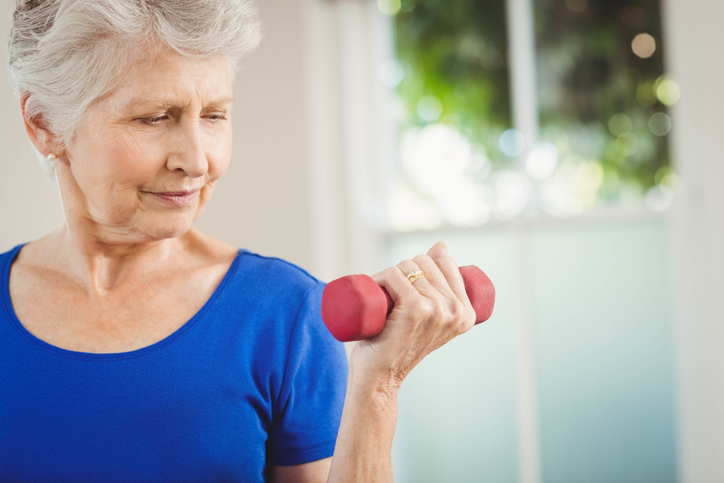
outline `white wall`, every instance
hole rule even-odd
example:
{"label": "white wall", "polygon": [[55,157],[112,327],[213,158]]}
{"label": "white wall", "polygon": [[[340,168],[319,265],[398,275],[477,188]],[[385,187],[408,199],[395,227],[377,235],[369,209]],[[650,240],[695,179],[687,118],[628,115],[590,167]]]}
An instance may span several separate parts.
{"label": "white wall", "polygon": [[674,211],[674,236],[678,266],[679,307],[677,332],[680,474],[684,482],[699,483],[724,481],[724,354],[724,305],[721,300],[724,289],[724,101],[722,95],[722,84],[724,80],[724,57],[721,53],[724,37],[721,24],[724,19],[724,3],[720,0],[669,0],[664,2],[668,69],[681,86],[682,98],[672,113],[675,124],[673,131],[674,158],[686,188]]}
{"label": "white wall", "polygon": [[[0,137],[3,149],[0,164],[0,251],[5,251],[20,243],[27,242],[42,236],[58,226],[63,219],[56,185],[46,180],[42,169],[35,159],[25,133],[20,112],[19,101],[13,96],[4,62],[0,73]],[[0,37],[2,46],[3,62],[6,57],[5,47],[15,2],[0,2]]]}

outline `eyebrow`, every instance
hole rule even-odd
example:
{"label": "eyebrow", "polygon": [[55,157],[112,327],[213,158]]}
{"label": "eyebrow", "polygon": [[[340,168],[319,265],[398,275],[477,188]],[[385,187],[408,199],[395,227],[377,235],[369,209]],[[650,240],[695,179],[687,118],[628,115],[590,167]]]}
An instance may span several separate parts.
{"label": "eyebrow", "polygon": [[[151,99],[133,98],[128,101],[116,106],[117,108],[126,109],[135,106],[152,106],[164,109],[171,109],[179,107],[180,105],[177,100],[169,99]],[[236,99],[232,96],[213,99],[205,104],[204,108],[215,107],[228,104],[232,104]]]}

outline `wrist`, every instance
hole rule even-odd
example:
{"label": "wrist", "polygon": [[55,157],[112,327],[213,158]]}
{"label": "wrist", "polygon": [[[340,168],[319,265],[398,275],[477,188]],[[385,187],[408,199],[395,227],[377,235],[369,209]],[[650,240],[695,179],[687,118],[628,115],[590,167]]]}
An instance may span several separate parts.
{"label": "wrist", "polygon": [[401,386],[401,382],[392,377],[377,379],[372,379],[361,376],[350,371],[348,376],[347,395],[347,399],[355,401],[362,401],[373,408],[383,409],[394,408],[396,411],[399,390]]}

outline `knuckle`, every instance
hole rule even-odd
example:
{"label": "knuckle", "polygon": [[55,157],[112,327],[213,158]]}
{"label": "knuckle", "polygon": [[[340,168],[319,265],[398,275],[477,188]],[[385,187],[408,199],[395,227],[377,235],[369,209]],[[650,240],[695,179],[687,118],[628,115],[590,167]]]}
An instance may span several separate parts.
{"label": "knuckle", "polygon": [[396,267],[390,267],[383,270],[382,275],[383,276],[385,280],[390,280],[394,278],[396,274],[393,272],[398,271]]}
{"label": "knuckle", "polygon": [[425,264],[431,260],[432,260],[430,256],[423,254],[421,254],[416,256],[411,260],[418,265]]}
{"label": "knuckle", "polygon": [[450,312],[455,320],[463,320],[465,313],[465,306],[458,300],[456,299],[451,302]]}
{"label": "knuckle", "polygon": [[461,325],[460,326],[461,330],[463,333],[469,330],[475,325],[476,315],[472,307],[465,307]]}
{"label": "knuckle", "polygon": [[467,317],[466,315],[467,320],[471,326],[475,324],[477,317],[477,315],[475,311],[472,306],[470,306],[466,309]]}
{"label": "knuckle", "polygon": [[442,327],[446,324],[447,320],[446,312],[443,307],[440,303],[437,303],[432,306],[430,316],[432,325],[438,328]]}
{"label": "knuckle", "polygon": [[433,324],[437,324],[443,318],[443,314],[441,309],[438,304],[431,304],[427,306],[427,313],[426,311],[427,319],[430,320]]}
{"label": "knuckle", "polygon": [[455,299],[450,301],[449,310],[450,318],[450,322],[449,324],[453,332],[459,333],[464,332],[468,319],[468,314],[465,305],[459,300]]}
{"label": "knuckle", "polygon": [[446,266],[457,267],[457,263],[454,258],[448,255],[443,257],[442,256],[439,260],[441,264],[442,263],[446,265]]}

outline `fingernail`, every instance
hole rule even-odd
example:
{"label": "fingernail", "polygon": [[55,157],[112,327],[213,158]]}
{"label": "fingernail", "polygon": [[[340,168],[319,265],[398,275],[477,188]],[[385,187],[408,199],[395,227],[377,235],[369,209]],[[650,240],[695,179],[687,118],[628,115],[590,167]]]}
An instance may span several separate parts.
{"label": "fingernail", "polygon": [[435,244],[442,245],[446,250],[447,248],[446,244],[442,241],[439,241]]}

